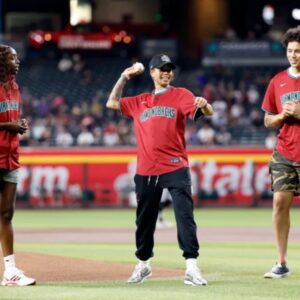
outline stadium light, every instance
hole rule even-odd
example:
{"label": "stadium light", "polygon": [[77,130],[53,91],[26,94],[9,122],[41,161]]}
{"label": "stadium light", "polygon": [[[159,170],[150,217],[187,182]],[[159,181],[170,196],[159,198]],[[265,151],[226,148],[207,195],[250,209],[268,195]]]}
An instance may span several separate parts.
{"label": "stadium light", "polygon": [[296,20],[300,20],[300,8],[294,8],[292,11],[292,17]]}
{"label": "stadium light", "polygon": [[267,5],[265,5],[262,11],[262,14],[264,22],[269,25],[272,25],[273,23],[275,13],[274,11],[274,7],[269,4]]}
{"label": "stadium light", "polygon": [[72,26],[76,26],[77,24],[84,23],[90,23],[92,20],[92,7],[89,1],[71,0],[70,1],[70,23]]}

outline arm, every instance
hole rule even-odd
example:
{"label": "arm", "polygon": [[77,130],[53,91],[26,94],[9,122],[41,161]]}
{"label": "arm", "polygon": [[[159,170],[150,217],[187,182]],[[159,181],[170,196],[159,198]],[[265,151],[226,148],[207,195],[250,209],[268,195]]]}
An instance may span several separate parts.
{"label": "arm", "polygon": [[108,100],[106,104],[106,107],[113,110],[118,110],[120,109],[120,105],[119,101],[122,95],[124,87],[129,79],[144,72],[144,69],[143,69],[136,67],[136,63],[134,65],[124,70],[120,77],[114,86],[109,96]]}
{"label": "arm", "polygon": [[284,114],[282,113],[273,115],[266,112],[264,118],[264,124],[266,128],[275,128],[280,127],[283,122],[286,118]]}
{"label": "arm", "polygon": [[112,90],[110,94],[107,102],[106,105],[107,108],[115,110],[119,110],[120,109],[120,105],[119,100],[121,98],[123,90],[128,80],[122,73],[122,74],[116,83]]}
{"label": "arm", "polygon": [[196,107],[200,108],[201,110],[204,115],[209,116],[213,115],[213,107],[209,104],[205,98],[201,97],[196,97],[195,99],[195,103]]}
{"label": "arm", "polygon": [[0,123],[0,130],[3,130],[8,131],[14,133],[24,134],[28,129],[28,125],[27,125],[26,121],[23,121],[26,119],[18,119],[20,120],[10,122],[6,122]]}
{"label": "arm", "polygon": [[289,117],[293,117],[296,119],[300,120],[300,104],[292,101],[287,101],[283,106],[282,112],[278,114],[272,115],[274,114],[265,113],[264,122],[266,128],[276,128],[280,126],[281,126],[285,119]]}

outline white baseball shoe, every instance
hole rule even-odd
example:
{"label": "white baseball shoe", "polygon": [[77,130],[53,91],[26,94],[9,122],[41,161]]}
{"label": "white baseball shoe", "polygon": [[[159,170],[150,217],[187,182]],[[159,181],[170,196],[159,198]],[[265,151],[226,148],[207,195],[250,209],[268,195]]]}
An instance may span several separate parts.
{"label": "white baseball shoe", "polygon": [[188,268],[185,273],[184,283],[188,285],[197,286],[204,286],[208,284],[207,280],[203,278],[203,277],[200,270],[197,266],[192,266]]}
{"label": "white baseball shoe", "polygon": [[140,263],[138,263],[135,267],[135,268],[132,274],[128,280],[127,279],[127,283],[141,283],[146,279],[152,275],[152,272],[151,267],[149,264],[147,265]]}
{"label": "white baseball shoe", "polygon": [[36,284],[36,280],[25,275],[23,271],[16,268],[12,269],[14,270],[5,271],[3,275],[3,279],[1,283],[2,286],[27,286],[34,285]]}

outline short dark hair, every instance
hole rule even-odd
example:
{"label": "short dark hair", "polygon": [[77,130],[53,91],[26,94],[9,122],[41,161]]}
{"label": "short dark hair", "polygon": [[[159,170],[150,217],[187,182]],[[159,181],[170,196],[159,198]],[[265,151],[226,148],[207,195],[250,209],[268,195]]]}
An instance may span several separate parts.
{"label": "short dark hair", "polygon": [[287,47],[289,42],[296,42],[300,43],[300,26],[299,26],[292,28],[288,29],[286,33],[283,36],[281,41],[283,46],[286,47]]}

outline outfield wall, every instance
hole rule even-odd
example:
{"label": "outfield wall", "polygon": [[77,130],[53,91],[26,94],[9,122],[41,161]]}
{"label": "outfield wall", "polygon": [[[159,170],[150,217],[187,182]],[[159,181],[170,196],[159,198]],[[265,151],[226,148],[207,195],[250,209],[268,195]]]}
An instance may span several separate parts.
{"label": "outfield wall", "polygon": [[[74,149],[57,149],[23,148],[20,155],[21,163],[18,191],[18,204],[45,206],[100,206],[135,206],[133,175],[135,171],[136,158],[135,149],[108,149],[104,148]],[[271,195],[270,186],[270,178],[268,172],[268,163],[271,154],[270,150],[259,148],[220,148],[206,149],[199,148],[188,150],[191,168],[193,192],[193,197],[196,205],[205,205],[216,206],[220,205],[243,206],[270,204]],[[78,187],[84,192],[81,197]],[[76,191],[79,198],[79,204],[76,198]],[[299,203],[299,199],[294,200]]]}

